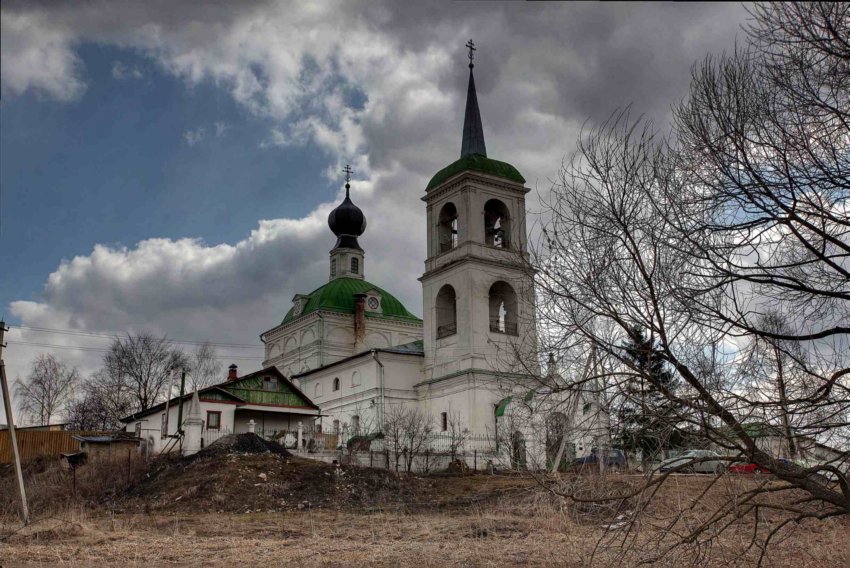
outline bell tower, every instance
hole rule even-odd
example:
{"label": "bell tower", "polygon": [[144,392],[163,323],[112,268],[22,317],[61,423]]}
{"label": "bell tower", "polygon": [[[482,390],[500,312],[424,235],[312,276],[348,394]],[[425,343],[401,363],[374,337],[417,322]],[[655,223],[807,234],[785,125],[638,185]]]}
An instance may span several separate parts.
{"label": "bell tower", "polygon": [[510,164],[488,158],[473,74],[474,44],[469,40],[469,78],[460,158],[436,174],[429,183],[423,198],[427,209],[427,258],[421,282],[423,287],[424,325],[425,382],[434,386],[452,383],[454,391],[464,391],[475,400],[469,400],[466,406],[470,408],[469,427],[481,432],[492,423],[492,404],[499,401],[498,387],[509,374],[528,373],[533,367],[536,332],[532,278],[528,263],[525,215],[525,196],[528,192],[521,174]]}
{"label": "bell tower", "polygon": [[366,231],[366,220],[364,214],[350,199],[350,182],[352,170],[348,164],[344,169],[346,183],[345,185],[346,195],[342,203],[329,213],[328,221],[329,227],[337,238],[336,244],[330,252],[330,262],[329,279],[346,278],[364,279],[364,258],[365,254],[356,239]]}

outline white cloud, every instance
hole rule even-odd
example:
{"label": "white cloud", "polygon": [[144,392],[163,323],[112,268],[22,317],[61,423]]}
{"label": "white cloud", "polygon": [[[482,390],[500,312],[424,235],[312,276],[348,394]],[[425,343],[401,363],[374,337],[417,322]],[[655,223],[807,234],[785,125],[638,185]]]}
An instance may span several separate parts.
{"label": "white cloud", "polygon": [[222,121],[218,121],[213,124],[215,131],[215,136],[219,138],[225,136],[226,132],[230,127],[230,125]]}
{"label": "white cloud", "polygon": [[134,79],[136,80],[144,78],[144,74],[139,67],[135,65],[131,67],[120,61],[114,61],[112,67],[111,73],[113,78],[120,81],[124,81]]}
{"label": "white cloud", "polygon": [[183,137],[186,143],[190,148],[201,142],[205,137],[206,131],[205,127],[199,127],[193,130],[188,130],[183,133]]}

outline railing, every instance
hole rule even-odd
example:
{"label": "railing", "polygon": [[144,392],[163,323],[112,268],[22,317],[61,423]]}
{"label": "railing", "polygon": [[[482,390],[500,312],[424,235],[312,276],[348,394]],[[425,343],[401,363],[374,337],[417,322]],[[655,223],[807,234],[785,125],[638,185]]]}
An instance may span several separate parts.
{"label": "railing", "polygon": [[211,429],[205,428],[202,433],[202,447],[207,447],[214,442],[223,437],[231,434],[232,432],[229,428]]}
{"label": "railing", "polygon": [[453,335],[457,333],[457,322],[441,326],[438,326],[437,330],[437,334],[436,338],[439,339]]}
{"label": "railing", "polygon": [[515,322],[508,322],[502,321],[497,318],[490,318],[490,331],[493,332],[516,336],[518,335],[518,324]]}
{"label": "railing", "polygon": [[464,433],[460,433],[454,434],[446,432],[430,433],[427,443],[427,448],[432,452],[437,453],[463,455],[470,454],[474,452],[483,453],[494,453],[498,450],[496,440],[493,436]]}

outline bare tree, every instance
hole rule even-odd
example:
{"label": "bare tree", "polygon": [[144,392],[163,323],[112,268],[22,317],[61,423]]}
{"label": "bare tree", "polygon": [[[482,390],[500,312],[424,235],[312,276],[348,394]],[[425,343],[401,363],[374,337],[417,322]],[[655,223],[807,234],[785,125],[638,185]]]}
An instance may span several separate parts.
{"label": "bare tree", "polygon": [[191,392],[222,382],[222,370],[223,366],[217,357],[215,348],[208,342],[204,342],[195,349],[187,358],[188,359],[187,378],[189,379],[188,392]]}
{"label": "bare tree", "polygon": [[166,337],[158,338],[146,332],[136,335],[128,335],[124,338],[116,338],[104,358],[104,368],[110,377],[121,377],[132,394],[137,410],[143,410],[156,404],[166,393],[170,375],[175,369],[188,367],[185,355],[173,346]]}
{"label": "bare tree", "polygon": [[[642,380],[668,401],[665,422],[679,424],[696,444],[721,449],[729,458],[753,462],[777,476],[776,486],[759,485],[742,493],[739,500],[714,510],[708,522],[672,530],[678,538],[657,543],[659,556],[683,545],[701,546],[739,519],[768,508],[786,513],[782,521],[768,528],[758,526],[750,545],[764,551],[773,538],[804,518],[822,519],[850,512],[850,490],[847,483],[850,397],[850,214],[850,120],[850,4],[758,4],[748,47],[727,57],[710,58],[694,69],[690,96],[676,109],[674,132],[661,138],[651,125],[622,111],[580,139],[578,153],[564,169],[545,212],[548,216],[534,257],[544,346],[577,369],[581,361],[580,343],[598,351],[610,364],[566,388],[592,388],[596,380],[603,393]],[[765,425],[781,428],[796,442],[830,440],[841,457],[829,463],[797,464],[779,460],[759,445],[749,422],[755,417]],[[659,360],[681,386],[675,390],[635,360],[624,346],[648,340]],[[641,494],[649,499],[669,477],[656,475],[619,498]],[[777,310],[783,314],[782,326],[766,315]]]}
{"label": "bare tree", "polygon": [[65,412],[74,395],[74,391],[80,380],[79,374],[76,368],[70,368],[63,362],[59,361],[51,354],[44,353],[39,355],[32,363],[31,371],[26,380],[16,379],[15,384],[15,394],[22,412],[32,421],[40,425],[49,424],[52,419],[62,416]]}
{"label": "bare tree", "polygon": [[469,431],[462,419],[459,412],[452,412],[447,415],[446,422],[447,429],[445,433],[447,435],[449,443],[449,450],[453,463],[457,458],[458,453],[462,451],[469,437]]}
{"label": "bare tree", "polygon": [[68,414],[69,426],[76,430],[113,430],[122,428],[120,419],[132,413],[135,408],[135,402],[133,394],[122,376],[110,373],[108,369],[101,369],[84,382],[81,395],[69,405]]}
{"label": "bare tree", "polygon": [[406,458],[406,472],[411,472],[414,461],[425,450],[431,434],[433,430],[433,418],[430,414],[418,407],[411,407],[406,409],[402,423],[404,446]]}

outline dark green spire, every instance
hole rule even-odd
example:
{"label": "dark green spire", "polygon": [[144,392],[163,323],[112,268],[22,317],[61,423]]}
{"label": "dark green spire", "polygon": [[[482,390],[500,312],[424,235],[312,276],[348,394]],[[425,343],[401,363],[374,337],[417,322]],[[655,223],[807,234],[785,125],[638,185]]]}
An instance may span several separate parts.
{"label": "dark green spire", "polygon": [[484,138],[483,129],[478,103],[473,74],[473,53],[475,49],[471,39],[466,46],[469,48],[469,67],[470,71],[465,116],[462,142],[461,157],[475,154],[487,157]]}

